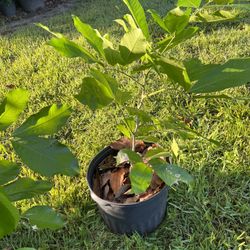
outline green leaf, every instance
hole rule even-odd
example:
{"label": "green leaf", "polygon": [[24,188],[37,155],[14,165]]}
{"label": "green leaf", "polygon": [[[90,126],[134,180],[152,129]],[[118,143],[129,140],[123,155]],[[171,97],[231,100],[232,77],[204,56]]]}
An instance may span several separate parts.
{"label": "green leaf", "polygon": [[142,162],[138,162],[134,164],[131,169],[130,176],[132,192],[136,194],[144,193],[149,186],[151,182],[153,172],[151,168]]}
{"label": "green leaf", "polygon": [[144,111],[136,108],[128,107],[126,108],[129,114],[134,116],[138,116],[139,120],[143,122],[151,122],[152,120],[150,115]]}
{"label": "green leaf", "polygon": [[21,89],[15,89],[8,93],[2,104],[0,106],[0,131],[4,130],[14,122],[15,122],[20,114],[25,108],[28,101],[29,95],[28,91]]}
{"label": "green leaf", "polygon": [[42,194],[48,192],[53,186],[50,182],[46,181],[40,180],[35,181],[35,180],[28,178],[20,178],[15,181],[7,185],[3,186],[3,190],[4,192],[8,197],[11,201],[18,201],[20,200],[33,198],[34,196]]}
{"label": "green leaf", "polygon": [[136,136],[147,136],[150,134],[148,133],[156,130],[156,127],[153,125],[149,125],[151,124],[147,125],[143,124],[139,126],[136,134],[138,135]]}
{"label": "green leaf", "polygon": [[53,32],[46,26],[39,23],[38,22],[37,26],[40,27],[45,30],[57,38],[52,38],[48,43],[49,45],[53,47],[62,55],[70,58],[79,57],[83,58],[86,62],[91,63],[98,62],[96,58],[88,52],[88,50],[82,47],[71,41],[62,35],[63,34]]}
{"label": "green leaf", "polygon": [[185,67],[182,66],[173,61],[163,57],[158,57],[155,61],[155,63],[158,67],[159,65],[159,71],[164,74],[166,74],[169,78],[175,82],[180,84],[185,90],[189,90],[191,86],[191,83]]}
{"label": "green leaf", "polygon": [[79,95],[75,96],[77,100],[86,105],[91,109],[93,110],[93,111],[97,109],[102,108],[110,104],[114,99],[113,92],[109,89],[111,88],[104,83],[101,83],[94,78],[90,77],[85,77],[83,80],[81,88]]}
{"label": "green leaf", "polygon": [[218,10],[210,14],[208,11],[206,11],[200,12],[196,14],[196,15],[192,17],[191,21],[194,22],[201,22],[212,23],[226,21],[230,21],[235,19],[238,15],[237,13],[233,13],[230,11],[222,10]]}
{"label": "green leaf", "polygon": [[178,157],[179,153],[179,147],[175,139],[173,138],[172,144],[171,145],[171,149],[175,157]]}
{"label": "green leaf", "polygon": [[78,17],[74,16],[73,17],[74,25],[76,28],[83,36],[88,42],[100,55],[104,57],[103,45],[103,41],[100,35],[97,30],[93,29],[90,25],[87,24],[82,22]]}
{"label": "green leaf", "polygon": [[181,136],[185,139],[189,138],[187,139],[193,138],[196,136],[197,136],[208,141],[213,143],[218,146],[220,143],[218,141],[204,137],[203,135],[194,130],[190,128],[184,123],[178,120],[171,117],[167,119],[159,121],[159,124],[163,129],[171,131]]}
{"label": "green leaf", "polygon": [[136,22],[138,26],[139,26],[147,40],[151,39],[150,38],[147,21],[146,18],[144,10],[141,5],[139,1],[137,0],[123,0],[124,4],[125,3],[129,10]]}
{"label": "green leaf", "polygon": [[170,33],[178,33],[181,31],[188,25],[189,21],[189,13],[187,12],[182,11],[179,7],[176,8],[168,12],[168,13],[163,19],[165,24],[166,30]]}
{"label": "green leaf", "polygon": [[61,216],[58,214],[51,208],[47,206],[35,206],[25,212],[23,216],[28,219],[32,225],[36,226],[40,229],[50,229],[55,230],[63,227],[65,223],[64,222]]}
{"label": "green leaf", "polygon": [[116,158],[116,166],[120,165],[121,163],[128,162],[129,160],[128,155],[126,153],[121,150],[120,150],[115,158]]}
{"label": "green leaf", "polygon": [[176,165],[167,164],[164,160],[158,159],[153,159],[149,161],[149,163],[155,171],[160,178],[169,186],[171,186],[174,184],[179,182],[180,181],[185,183],[189,185],[193,182],[193,178],[187,171],[180,167]]}
{"label": "green leaf", "polygon": [[137,139],[141,140],[148,143],[156,143],[160,140],[159,139],[153,136],[137,136]]}
{"label": "green leaf", "polygon": [[125,22],[123,21],[125,20],[119,19],[115,19],[114,21],[121,26],[122,26],[125,32],[128,32],[129,30]]}
{"label": "green leaf", "polygon": [[9,200],[4,194],[0,192],[0,210],[1,214],[0,225],[0,239],[4,236],[11,233],[13,231],[14,231],[17,226],[19,219],[19,215],[18,211],[12,204]]}
{"label": "green leaf", "polygon": [[129,24],[130,28],[128,31],[129,33],[130,30],[137,29],[138,28],[133,18],[130,14],[125,14],[127,15],[123,15],[125,16],[123,17],[125,21]]}
{"label": "green leaf", "polygon": [[146,155],[145,153],[145,158],[149,159],[150,160],[156,158],[171,156],[169,155],[171,154],[164,149],[159,147],[156,148],[153,148],[147,151]]}
{"label": "green leaf", "polygon": [[121,149],[123,150],[119,150],[123,153],[127,155],[129,160],[132,165],[133,165],[139,162],[143,162],[142,157],[140,155],[133,151],[129,149]]}
{"label": "green leaf", "polygon": [[130,132],[128,128],[122,124],[118,124],[117,127],[117,128],[125,137],[130,138],[131,137]]}
{"label": "green leaf", "polygon": [[212,2],[216,4],[220,4],[218,5],[222,4],[221,5],[229,4],[234,2],[234,0],[213,0]]}
{"label": "green leaf", "polygon": [[190,27],[188,28],[183,30],[179,33],[174,35],[175,36],[169,35],[165,38],[159,42],[157,44],[161,52],[168,50],[176,46],[181,43],[186,41],[191,38],[196,34],[199,29],[198,27]]}
{"label": "green leaf", "polygon": [[178,0],[177,6],[182,7],[188,7],[195,8],[199,8],[200,4],[201,4],[201,0]]}
{"label": "green leaf", "polygon": [[17,139],[11,142],[13,146],[15,151],[25,164],[34,171],[46,176],[52,176],[56,174],[63,174],[71,176],[75,176],[79,173],[79,169],[77,160],[74,156],[66,146],[56,141],[57,140],[35,137],[25,137],[27,138]]}
{"label": "green leaf", "polygon": [[105,74],[100,71],[96,69],[91,69],[91,73],[92,75],[95,79],[97,81],[102,85],[106,86],[106,87],[108,90],[113,99],[115,99],[116,102],[122,105],[126,102],[131,98],[131,94],[130,93],[126,91],[122,91],[118,89],[119,85],[115,78],[114,78],[107,74]]}
{"label": "green leaf", "polygon": [[5,160],[0,160],[0,185],[2,185],[7,183],[12,180],[16,178],[20,171],[20,170],[19,166],[15,163]]}
{"label": "green leaf", "polygon": [[164,21],[156,11],[152,9],[148,10],[148,11],[151,15],[155,23],[157,23],[163,30],[168,31],[167,27],[166,26]]}
{"label": "green leaf", "polygon": [[142,57],[146,52],[147,46],[147,42],[141,30],[139,29],[134,29],[124,35],[119,46],[120,53],[123,60],[126,64],[129,64],[138,59]]}
{"label": "green leaf", "polygon": [[60,37],[62,38],[52,38],[48,43],[49,45],[53,47],[62,55],[69,58],[73,58],[78,57],[83,58],[86,62],[90,63],[94,63],[98,62],[96,58],[88,52],[88,50],[71,41],[64,37]]}
{"label": "green leaf", "polygon": [[15,130],[13,135],[19,137],[38,135],[51,135],[59,131],[61,127],[65,124],[70,115],[70,110],[68,106],[66,105],[62,105],[58,106],[55,104],[51,105],[42,109],[37,113],[29,117],[20,127]]}
{"label": "green leaf", "polygon": [[223,90],[229,88],[237,87],[245,84],[250,81],[250,57],[248,58],[232,59],[223,64],[217,65],[219,64],[211,64],[203,65],[200,61],[196,60],[192,60],[185,63],[187,70],[191,80],[195,83],[190,90],[190,92],[195,93],[209,93]]}
{"label": "green leaf", "polygon": [[108,63],[113,66],[117,64],[124,65],[125,65],[125,63],[122,58],[120,53],[121,52],[113,48],[113,43],[107,39],[108,38],[103,37],[103,46],[105,57]]}

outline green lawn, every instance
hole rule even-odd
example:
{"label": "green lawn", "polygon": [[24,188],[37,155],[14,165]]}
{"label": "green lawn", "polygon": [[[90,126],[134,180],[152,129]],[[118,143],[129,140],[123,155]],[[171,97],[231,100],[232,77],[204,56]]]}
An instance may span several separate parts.
{"label": "green lawn", "polygon": [[[178,162],[195,176],[195,188],[189,192],[186,185],[182,184],[170,191],[168,211],[166,218],[156,231],[146,237],[135,234],[131,237],[115,235],[109,232],[99,215],[95,204],[91,201],[85,178],[89,161],[98,151],[120,136],[115,129],[115,122],[121,115],[110,107],[93,113],[75,101],[72,95],[78,92],[81,81],[89,66],[79,59],[69,59],[63,58],[45,44],[50,35],[31,24],[11,34],[0,37],[0,100],[9,90],[10,85],[27,89],[32,93],[29,106],[19,120],[20,124],[29,114],[36,112],[46,105],[60,101],[68,103],[74,107],[74,111],[67,126],[57,136],[61,142],[66,143],[78,157],[81,168],[80,176],[73,178],[59,176],[54,178],[56,185],[47,196],[38,197],[30,201],[19,202],[18,207],[23,211],[33,204],[51,204],[67,218],[67,225],[59,231],[35,230],[23,220],[16,232],[0,241],[0,249],[15,249],[19,247],[33,247],[39,249],[110,249],[195,249],[250,249],[250,111],[249,100],[203,99],[192,99],[177,88],[168,85],[169,90],[159,95],[151,102],[147,102],[144,108],[149,110],[156,116],[162,117],[169,116],[189,118],[193,121],[193,127],[206,136],[222,142],[219,147],[200,139],[185,141],[176,137],[182,152]],[[183,59],[197,56],[204,62],[223,62],[230,58],[250,56],[250,25],[243,22],[211,26],[194,38],[170,52],[172,56]],[[79,42],[83,41],[73,28],[70,15],[73,13],[103,32],[113,33],[116,39],[121,35],[121,30],[112,20],[121,17],[126,11],[121,1],[113,0],[83,1],[74,9],[54,17],[44,23],[56,31],[61,32]],[[143,4],[148,8],[160,9],[163,14],[169,6],[166,0],[144,0]],[[245,86],[240,88],[223,92],[234,96],[249,97],[250,89]],[[118,73],[117,78],[126,89],[137,91],[129,80]],[[1,156],[15,159],[10,144],[6,143],[9,153],[0,152]],[[168,148],[169,135],[165,133],[160,139],[162,144]],[[151,80],[152,85],[166,86],[165,82]],[[23,168],[23,175],[35,176],[29,171]]]}

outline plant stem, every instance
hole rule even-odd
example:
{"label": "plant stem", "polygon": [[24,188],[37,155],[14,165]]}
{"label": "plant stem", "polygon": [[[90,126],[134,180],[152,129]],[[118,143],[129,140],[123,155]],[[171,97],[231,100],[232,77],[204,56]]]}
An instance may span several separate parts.
{"label": "plant stem", "polygon": [[142,87],[144,85],[142,84],[136,80],[137,79],[132,76],[124,72],[117,69],[116,70],[117,72],[122,74],[128,77],[134,81],[136,83]]}

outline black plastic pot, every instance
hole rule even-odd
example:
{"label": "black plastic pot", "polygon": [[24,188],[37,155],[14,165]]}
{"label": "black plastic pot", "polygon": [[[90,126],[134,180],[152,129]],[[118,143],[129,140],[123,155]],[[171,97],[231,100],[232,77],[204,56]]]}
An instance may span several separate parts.
{"label": "black plastic pot", "polygon": [[16,14],[16,6],[14,2],[12,1],[7,2],[3,1],[0,0],[0,10],[4,15],[8,17],[15,16]]}
{"label": "black plastic pot", "polygon": [[45,6],[44,0],[18,0],[18,2],[21,6],[23,9],[24,10],[28,12],[32,12],[36,11],[41,8],[44,8]]}
{"label": "black plastic pot", "polygon": [[97,204],[102,217],[112,232],[120,234],[132,234],[133,232],[137,232],[142,235],[146,234],[153,231],[159,225],[163,219],[165,215],[167,202],[167,197],[168,189],[166,186],[158,193],[149,199],[138,203],[123,204],[112,202],[102,199],[95,194],[93,190],[93,177],[99,165],[107,156],[112,155],[116,155],[117,151],[110,148],[111,147],[105,147],[91,162],[87,174],[87,179],[90,190],[91,197]]}

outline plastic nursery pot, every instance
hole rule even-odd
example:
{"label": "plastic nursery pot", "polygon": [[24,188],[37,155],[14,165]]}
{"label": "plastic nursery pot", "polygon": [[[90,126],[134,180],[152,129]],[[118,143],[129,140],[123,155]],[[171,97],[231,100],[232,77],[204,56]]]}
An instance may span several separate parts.
{"label": "plastic nursery pot", "polygon": [[4,15],[8,17],[15,16],[16,14],[16,6],[14,2],[12,1],[6,1],[0,0],[0,10]]}
{"label": "plastic nursery pot", "polygon": [[98,166],[107,156],[112,155],[116,155],[117,151],[109,147],[107,147],[97,154],[91,162],[87,174],[87,180],[90,191],[91,196],[93,200],[97,203],[100,213],[105,222],[111,230],[112,232],[120,234],[126,234],[130,235],[134,232],[144,235],[153,231],[161,222],[165,216],[167,201],[168,188],[166,186],[159,192],[147,200],[141,202],[126,204],[117,203],[105,200],[99,197],[94,193],[93,188],[93,178]]}
{"label": "plastic nursery pot", "polygon": [[45,5],[44,0],[18,0],[18,2],[21,6],[23,9],[24,10],[28,12],[32,12],[36,11],[41,8],[44,8]]}

